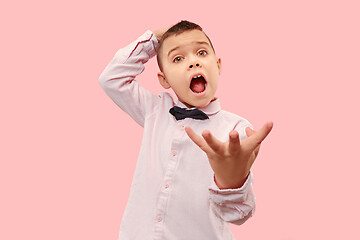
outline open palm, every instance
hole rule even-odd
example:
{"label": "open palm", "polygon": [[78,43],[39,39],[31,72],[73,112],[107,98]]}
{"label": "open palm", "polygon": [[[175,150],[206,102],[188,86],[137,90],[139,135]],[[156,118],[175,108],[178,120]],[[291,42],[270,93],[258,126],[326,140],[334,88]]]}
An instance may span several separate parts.
{"label": "open palm", "polygon": [[258,131],[254,131],[248,127],[246,130],[248,137],[240,142],[239,134],[235,129],[229,133],[229,142],[221,142],[213,136],[209,130],[203,130],[202,137],[197,134],[188,126],[185,128],[186,132],[192,141],[202,149],[207,155],[211,166],[215,174],[215,179],[216,183],[220,189],[231,188],[238,188],[242,186],[245,181],[256,158],[259,151],[261,142],[265,139],[270,132],[273,126],[273,122],[268,122]]}

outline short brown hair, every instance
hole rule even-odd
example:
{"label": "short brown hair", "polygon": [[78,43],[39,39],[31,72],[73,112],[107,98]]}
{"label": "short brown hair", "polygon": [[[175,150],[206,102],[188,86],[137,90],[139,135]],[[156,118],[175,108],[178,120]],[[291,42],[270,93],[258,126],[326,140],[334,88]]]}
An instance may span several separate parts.
{"label": "short brown hair", "polygon": [[[212,48],[215,53],[215,50],[212,44],[210,39],[199,25],[195,24],[195,23],[184,20],[181,21],[171,27],[164,33],[159,41],[158,49],[158,53],[159,53],[163,43],[165,39],[173,35],[178,35],[186,31],[195,30],[199,30],[203,32],[209,41]],[[160,70],[162,71],[162,67],[161,60],[159,54],[157,54],[157,62]]]}

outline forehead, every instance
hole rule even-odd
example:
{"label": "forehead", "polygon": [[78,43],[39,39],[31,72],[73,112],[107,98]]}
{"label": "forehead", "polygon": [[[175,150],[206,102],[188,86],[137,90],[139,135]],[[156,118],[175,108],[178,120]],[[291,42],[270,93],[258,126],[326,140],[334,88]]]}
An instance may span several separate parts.
{"label": "forehead", "polygon": [[202,43],[205,44],[207,43],[210,48],[210,43],[208,39],[204,33],[201,31],[196,29],[194,30],[186,31],[180,34],[176,35],[172,35],[165,39],[162,45],[163,51],[163,53],[167,55],[172,49],[176,48],[180,48],[194,45],[198,45]]}

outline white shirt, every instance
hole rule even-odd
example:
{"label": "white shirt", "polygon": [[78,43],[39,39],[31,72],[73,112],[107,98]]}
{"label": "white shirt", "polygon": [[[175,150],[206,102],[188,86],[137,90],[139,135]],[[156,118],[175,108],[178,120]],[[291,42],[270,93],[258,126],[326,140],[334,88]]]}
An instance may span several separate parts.
{"label": "white shirt", "polygon": [[241,139],[246,138],[245,128],[251,126],[248,121],[234,114],[221,110],[218,98],[202,109],[210,118],[205,120],[197,120],[188,118],[178,121],[169,113],[169,109],[175,105],[182,107],[187,107],[168,93],[162,93],[156,96],[142,87],[133,79],[144,70],[144,65],[151,57],[155,56],[158,45],[158,41],[152,32],[148,30],[140,37],[126,47],[119,50],[100,76],[99,83],[109,97],[123,110],[127,113],[140,125],[145,129],[128,202],[121,222],[119,240],[136,240],[159,239],[176,240],[180,239],[189,240],[211,240],[219,239],[223,240],[234,239],[229,227],[228,222],[240,225],[253,215],[255,208],[255,198],[252,186],[252,172],[242,187],[238,189],[219,189],[214,181],[214,173],[205,154],[186,134],[184,127],[189,125],[198,135],[207,128],[218,139],[224,142],[228,141],[228,133],[234,129],[238,131]]}

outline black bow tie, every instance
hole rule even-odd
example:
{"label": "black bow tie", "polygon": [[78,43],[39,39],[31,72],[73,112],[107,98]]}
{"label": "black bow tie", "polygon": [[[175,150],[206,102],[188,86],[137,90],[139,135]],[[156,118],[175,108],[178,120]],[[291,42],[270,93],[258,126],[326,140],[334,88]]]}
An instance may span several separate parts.
{"label": "black bow tie", "polygon": [[179,120],[187,118],[199,119],[201,120],[205,119],[209,119],[209,118],[205,113],[200,110],[195,108],[196,109],[187,110],[189,109],[182,108],[175,106],[168,111],[177,119],[175,120]]}

